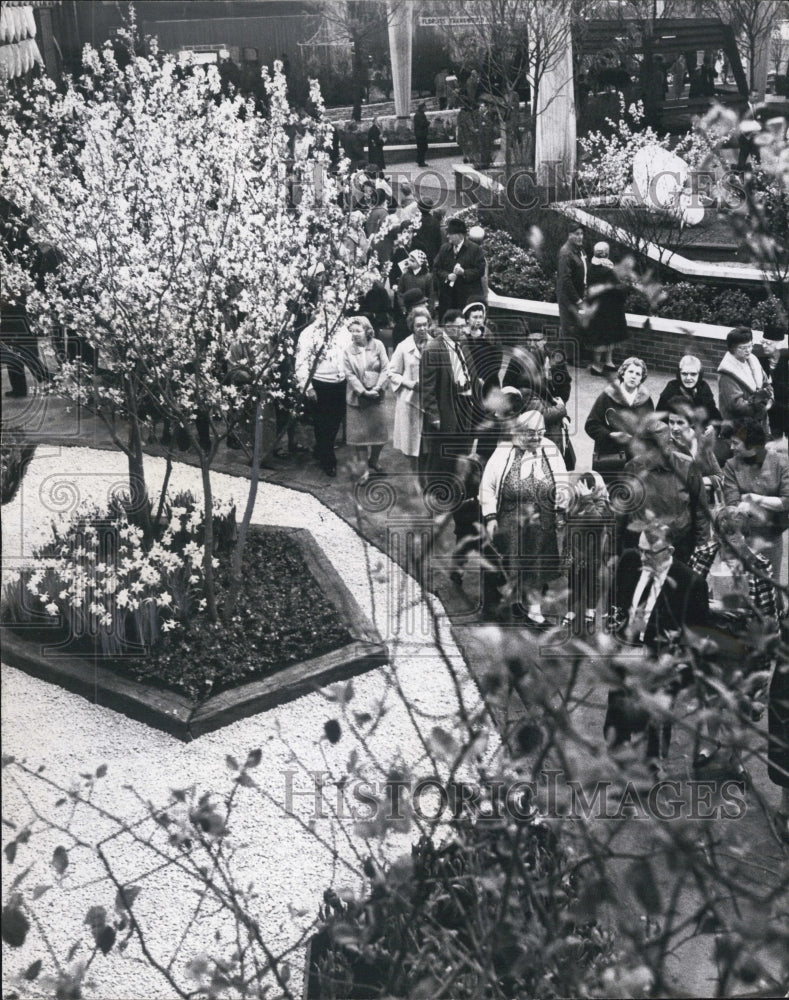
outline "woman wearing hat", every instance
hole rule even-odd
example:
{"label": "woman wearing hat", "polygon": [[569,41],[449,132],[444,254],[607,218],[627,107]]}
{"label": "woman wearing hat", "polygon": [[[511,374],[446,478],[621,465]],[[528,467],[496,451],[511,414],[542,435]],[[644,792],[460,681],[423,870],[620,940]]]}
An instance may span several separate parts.
{"label": "woman wearing hat", "polygon": [[544,437],[545,425],[542,413],[528,409],[513,421],[509,440],[500,443],[485,466],[480,485],[479,498],[487,535],[502,560],[502,567],[508,582],[504,589],[505,599],[513,605],[513,612],[529,627],[546,628],[547,623],[542,611],[542,596],[547,584],[561,576],[559,533],[563,529],[570,491],[556,487],[566,480],[566,467],[558,449]]}
{"label": "woman wearing hat", "polygon": [[429,269],[427,256],[424,251],[417,249],[412,249],[404,263],[403,272],[399,280],[397,288],[398,302],[402,311],[407,314],[407,309],[404,298],[407,292],[416,289],[421,293],[421,297],[429,303],[432,292],[432,275]]}
{"label": "woman wearing hat", "polygon": [[593,361],[589,371],[594,375],[603,375],[616,370],[613,360],[613,348],[629,338],[629,334],[625,312],[625,300],[627,293],[627,286],[619,280],[609,257],[609,243],[602,241],[595,244],[592,258],[588,268],[587,283],[588,288],[586,301],[590,311],[586,334],[587,340],[593,351]]}
{"label": "woman wearing hat", "polygon": [[464,220],[452,216],[447,222],[447,242],[443,244],[434,262],[435,285],[438,298],[438,313],[441,318],[448,309],[462,310],[471,299],[483,299],[482,279],[485,271],[485,259],[481,249],[467,238],[467,228]]}

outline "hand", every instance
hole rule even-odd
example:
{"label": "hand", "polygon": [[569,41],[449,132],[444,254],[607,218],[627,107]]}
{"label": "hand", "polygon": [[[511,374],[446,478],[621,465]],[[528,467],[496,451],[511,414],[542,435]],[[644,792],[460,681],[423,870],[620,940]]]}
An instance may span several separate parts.
{"label": "hand", "polygon": [[623,444],[630,440],[630,435],[623,431],[614,431],[610,433],[610,438],[619,444]]}
{"label": "hand", "polygon": [[317,400],[317,395],[316,391],[314,387],[310,385],[305,390],[305,397],[309,400],[313,402]]}
{"label": "hand", "polygon": [[486,523],[486,532],[489,540],[492,540],[498,531],[498,523],[496,519],[492,519]]}
{"label": "hand", "polygon": [[464,274],[464,268],[459,264],[455,264],[453,271],[454,275],[460,276]]}
{"label": "hand", "polygon": [[377,388],[365,389],[365,395],[371,397],[378,397],[380,394],[380,390]]}
{"label": "hand", "polygon": [[440,430],[440,420],[431,420],[431,425],[436,431]]}

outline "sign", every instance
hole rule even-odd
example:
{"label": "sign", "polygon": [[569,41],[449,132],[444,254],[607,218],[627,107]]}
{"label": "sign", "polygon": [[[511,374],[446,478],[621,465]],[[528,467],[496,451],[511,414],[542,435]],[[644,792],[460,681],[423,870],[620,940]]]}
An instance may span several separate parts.
{"label": "sign", "polygon": [[444,16],[437,16],[419,15],[419,25],[426,27],[439,27],[443,26],[456,27],[471,27],[476,23],[474,19],[468,16],[459,15],[455,16],[448,15]]}

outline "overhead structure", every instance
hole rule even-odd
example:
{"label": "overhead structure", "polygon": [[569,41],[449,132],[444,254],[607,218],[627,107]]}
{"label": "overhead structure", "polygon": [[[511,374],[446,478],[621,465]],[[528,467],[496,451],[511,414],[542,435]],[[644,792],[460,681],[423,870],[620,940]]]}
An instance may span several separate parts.
{"label": "overhead structure", "polygon": [[410,113],[412,66],[413,14],[413,4],[401,0],[387,0],[387,16],[390,54],[392,69],[393,90],[396,116],[401,119],[407,119]]}
{"label": "overhead structure", "polygon": [[576,111],[575,107],[573,53],[571,34],[567,25],[567,44],[550,62],[543,72],[537,96],[535,128],[535,166],[538,184],[554,190],[556,197],[561,197],[570,186],[576,167]]}
{"label": "overhead structure", "polygon": [[37,29],[34,7],[52,6],[51,2],[15,2],[15,0],[4,0],[0,9],[0,79],[8,80],[22,77],[36,65],[43,65],[43,60],[36,41]]}

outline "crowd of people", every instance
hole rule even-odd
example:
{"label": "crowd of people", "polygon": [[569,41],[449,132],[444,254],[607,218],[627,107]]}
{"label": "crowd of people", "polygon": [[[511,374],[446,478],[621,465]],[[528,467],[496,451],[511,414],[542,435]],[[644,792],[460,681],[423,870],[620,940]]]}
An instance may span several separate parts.
{"label": "crowd of people", "polygon": [[[451,218],[432,262],[423,249],[406,252],[391,290],[405,317],[391,357],[369,321],[353,317],[338,326],[315,364],[321,321],[299,341],[297,367],[303,390],[335,401],[315,409],[316,454],[326,474],[334,478],[337,468],[331,441],[342,423],[341,400],[346,402],[346,442],[362,450],[363,480],[386,475],[380,452],[388,444],[406,456],[428,513],[453,522],[454,542],[449,563],[450,583],[476,601],[482,621],[513,624],[538,631],[560,626],[576,636],[608,629],[629,645],[653,653],[680,650],[691,633],[698,649],[701,635],[723,650],[714,669],[765,675],[768,644],[779,634],[786,607],[786,590],[780,584],[789,514],[789,458],[787,452],[786,344],[764,339],[756,355],[752,330],[731,329],[718,368],[717,400],[699,357],[689,353],[677,358],[676,373],[656,387],[643,359],[630,355],[615,366],[612,355],[627,339],[620,283],[608,261],[608,246],[595,246],[596,273],[586,262],[583,230],[574,230],[562,250],[557,287],[562,329],[556,344],[521,321],[492,322],[485,301],[484,233],[469,232],[461,218]],[[582,425],[594,445],[591,467],[579,468],[570,430],[571,371],[562,348],[571,337],[587,346],[595,375],[606,378]],[[614,749],[643,731],[647,755],[657,769],[669,751],[670,729],[634,712],[626,677],[611,693],[605,728]],[[771,774],[785,791],[782,809],[788,815],[786,676],[776,670],[770,694]],[[718,753],[722,734],[713,728],[700,734],[695,766],[702,771]],[[688,679],[678,676],[664,681],[659,689],[673,698]],[[387,392],[394,393],[393,424],[382,402]],[[742,763],[732,754],[731,770],[746,781]],[[701,683],[711,703],[716,684]],[[755,620],[762,638],[753,642]]]}
{"label": "crowd of people", "polygon": [[[327,287],[320,312],[306,320],[298,337],[293,377],[314,426],[314,456],[326,477],[337,477],[337,435],[356,450],[363,483],[387,475],[384,451],[389,445],[408,459],[413,489],[429,515],[455,528],[449,566],[450,583],[477,603],[482,621],[518,625],[538,632],[558,625],[576,637],[608,629],[630,646],[656,654],[680,649],[691,629],[694,650],[703,634],[723,650],[714,669],[764,674],[770,666],[769,644],[779,633],[786,609],[786,588],[780,584],[789,514],[789,459],[783,439],[789,430],[786,344],[763,339],[756,355],[752,330],[732,328],[719,364],[717,401],[699,357],[689,353],[677,358],[676,374],[655,389],[646,362],[633,354],[613,363],[628,338],[622,281],[610,263],[608,245],[598,242],[588,263],[583,229],[572,228],[558,261],[559,339],[552,344],[521,320],[493,322],[489,314],[484,231],[452,216],[443,227],[431,204],[417,201],[406,183],[394,194],[374,174],[357,177],[351,209],[362,214],[369,253],[386,254],[386,285],[373,290],[351,314]],[[644,732],[647,757],[657,769],[667,754],[671,730],[634,710],[626,675],[611,692],[604,728],[613,749]],[[583,431],[594,443],[590,468],[579,467],[569,418],[574,379],[564,351],[571,342],[587,349],[602,387],[584,420]],[[789,677],[776,668],[769,693],[771,776],[783,789],[781,830],[789,839]],[[701,771],[718,752],[725,734],[713,729],[701,734],[695,764]],[[410,246],[371,239],[394,213],[396,226],[410,226]],[[658,688],[673,698],[687,679],[673,675]],[[763,640],[752,641],[755,620]],[[704,689],[714,701],[715,682]]]}

